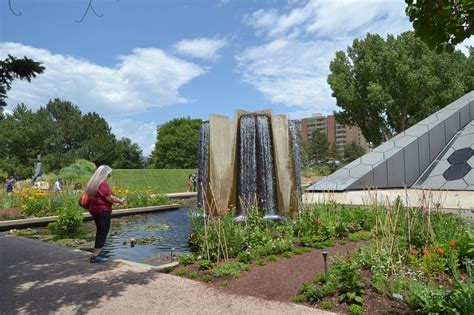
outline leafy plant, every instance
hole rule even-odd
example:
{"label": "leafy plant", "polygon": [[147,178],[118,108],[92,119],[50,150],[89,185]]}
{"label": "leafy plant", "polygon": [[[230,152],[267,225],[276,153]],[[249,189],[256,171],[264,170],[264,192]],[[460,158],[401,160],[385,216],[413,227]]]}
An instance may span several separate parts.
{"label": "leafy plant", "polygon": [[314,281],[317,283],[325,283],[326,281],[326,275],[323,273],[319,273],[314,276]]}
{"label": "leafy plant", "polygon": [[323,242],[323,245],[326,247],[332,247],[336,246],[335,242],[332,240],[327,240]]}
{"label": "leafy plant", "polygon": [[293,254],[291,253],[293,252],[288,251],[283,253],[283,257],[287,258],[291,258]]}
{"label": "leafy plant", "polygon": [[269,261],[273,261],[273,262],[277,261],[277,256],[275,255],[269,255],[268,258]]}
{"label": "leafy plant", "polygon": [[296,295],[293,299],[293,300],[295,303],[299,303],[304,302],[305,298],[306,297],[302,294],[298,294],[300,295]]}
{"label": "leafy plant", "polygon": [[208,274],[207,274],[203,276],[202,280],[207,283],[212,281],[213,280],[213,276]]}
{"label": "leafy plant", "polygon": [[308,253],[312,251],[313,250],[309,247],[303,247],[303,252]]}
{"label": "leafy plant", "polygon": [[196,279],[197,277],[197,272],[191,272],[188,274],[188,278],[191,279]]}
{"label": "leafy plant", "polygon": [[53,234],[60,238],[72,238],[76,237],[81,233],[83,220],[83,215],[82,211],[75,209],[63,208],[59,213],[59,217],[57,221],[48,224],[48,228],[51,232]]}
{"label": "leafy plant", "polygon": [[384,294],[385,290],[385,282],[387,281],[387,277],[385,275],[378,273],[373,276],[371,283],[372,286],[378,294]]}
{"label": "leafy plant", "polygon": [[186,268],[182,267],[178,269],[177,268],[176,275],[179,276],[184,276],[182,275],[186,274]]}
{"label": "leafy plant", "polygon": [[202,260],[199,265],[199,270],[210,270],[212,267],[212,262],[209,260]]}
{"label": "leafy plant", "polygon": [[332,309],[333,305],[331,301],[327,300],[326,300],[321,303],[321,307],[324,309]]}
{"label": "leafy plant", "polygon": [[252,260],[252,255],[248,252],[245,251],[238,254],[237,260],[242,263],[247,264]]}
{"label": "leafy plant", "polygon": [[196,260],[194,255],[190,254],[191,255],[185,255],[181,256],[178,258],[178,262],[183,265],[186,266],[193,264],[195,261]]}
{"label": "leafy plant", "polygon": [[295,247],[292,249],[292,252],[296,255],[301,255],[303,253],[302,249]]}
{"label": "leafy plant", "polygon": [[265,260],[261,258],[257,260],[257,264],[260,266],[265,266],[266,264]]}
{"label": "leafy plant", "polygon": [[362,306],[355,304],[351,304],[353,305],[349,305],[348,310],[349,310],[349,314],[354,315],[363,315],[363,310]]}
{"label": "leafy plant", "polygon": [[355,303],[362,304],[363,298],[362,298],[364,291],[365,286],[361,278],[359,266],[353,262],[350,258],[344,259],[346,260],[341,260],[333,265],[334,270],[337,275],[338,282],[337,288],[339,295],[339,302],[345,302],[349,304]]}
{"label": "leafy plant", "polygon": [[229,281],[227,280],[222,280],[220,283],[221,286],[226,287],[229,283]]}

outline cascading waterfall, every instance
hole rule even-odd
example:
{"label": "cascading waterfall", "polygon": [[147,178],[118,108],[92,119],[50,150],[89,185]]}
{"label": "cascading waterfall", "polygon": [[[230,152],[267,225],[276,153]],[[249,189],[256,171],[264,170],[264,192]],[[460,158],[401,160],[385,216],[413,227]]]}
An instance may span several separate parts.
{"label": "cascading waterfall", "polygon": [[206,207],[205,200],[207,193],[207,189],[209,174],[208,175],[209,155],[209,122],[203,122],[200,127],[200,136],[198,150],[198,173],[197,180],[198,190],[197,188],[198,194],[197,199],[198,207]]}
{"label": "cascading waterfall", "polygon": [[301,186],[301,168],[300,151],[298,139],[298,129],[296,123],[292,121],[289,121],[289,127],[290,135],[292,140],[293,156],[295,171],[296,186],[296,190],[298,195],[298,200],[301,204],[302,200],[302,194],[303,194]]}
{"label": "cascading waterfall", "polygon": [[238,213],[239,216],[246,216],[245,210],[248,206],[257,203],[260,210],[264,212],[266,217],[275,217],[277,206],[275,169],[274,166],[272,137],[269,118],[263,115],[245,115],[240,118],[240,126],[238,160],[239,166],[238,189],[239,202]]}

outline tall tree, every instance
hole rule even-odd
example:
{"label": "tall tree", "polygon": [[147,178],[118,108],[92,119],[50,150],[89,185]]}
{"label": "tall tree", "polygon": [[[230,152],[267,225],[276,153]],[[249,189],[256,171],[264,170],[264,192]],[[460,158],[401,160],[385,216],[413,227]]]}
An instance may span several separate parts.
{"label": "tall tree", "polygon": [[115,160],[112,165],[113,168],[124,169],[135,169],[142,168],[143,166],[141,155],[142,155],[142,151],[137,144],[132,142],[129,138],[123,138],[117,141],[115,148],[114,156]]}
{"label": "tall tree", "polygon": [[111,128],[106,121],[106,120],[96,113],[88,113],[81,118],[80,125],[80,132],[81,144],[77,151],[77,155],[94,163],[98,166],[101,165],[112,165],[115,160],[115,150],[116,140],[115,135],[111,132]]}
{"label": "tall tree", "polygon": [[344,145],[344,163],[347,164],[360,157],[366,153],[365,149],[354,141],[354,142],[349,143]]}
{"label": "tall tree", "polygon": [[406,12],[413,24],[415,35],[422,39],[431,49],[435,49],[437,52],[446,51],[453,51],[456,45],[462,42],[474,34],[474,1],[470,0],[404,0],[407,3]]}
{"label": "tall tree", "polygon": [[197,161],[197,150],[199,139],[199,127],[202,121],[199,119],[193,119],[189,118],[176,118],[158,127],[157,132],[157,139],[154,150],[151,157],[151,166],[157,168],[195,168]]}
{"label": "tall tree", "polygon": [[464,76],[467,75],[467,57],[460,52],[436,54],[431,50],[411,32],[406,32],[396,37],[389,34],[386,41],[379,35],[368,34],[364,40],[356,39],[347,50],[347,55],[342,51],[338,51],[335,58],[330,64],[330,73],[327,79],[341,111],[335,113],[338,122],[344,124],[360,127],[365,138],[373,144],[377,145],[398,133],[404,130],[468,92]]}
{"label": "tall tree", "polygon": [[14,79],[26,80],[30,82],[32,78],[36,77],[36,75],[42,73],[45,69],[40,62],[35,61],[26,57],[26,56],[22,59],[16,58],[8,54],[8,58],[0,61],[0,120],[3,116],[3,111],[6,106],[7,91],[11,89],[11,84]]}
{"label": "tall tree", "polygon": [[329,143],[325,134],[317,131],[314,131],[311,135],[310,139],[308,139],[307,149],[310,162],[315,163],[320,163],[328,158]]}

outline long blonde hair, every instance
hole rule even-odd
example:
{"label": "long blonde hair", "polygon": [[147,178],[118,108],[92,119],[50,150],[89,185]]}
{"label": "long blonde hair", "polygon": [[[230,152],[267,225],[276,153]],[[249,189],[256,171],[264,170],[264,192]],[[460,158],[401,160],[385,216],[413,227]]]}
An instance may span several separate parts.
{"label": "long blonde hair", "polygon": [[90,196],[94,196],[99,188],[100,184],[112,173],[112,168],[106,165],[100,165],[96,170],[90,179],[85,188],[85,190]]}

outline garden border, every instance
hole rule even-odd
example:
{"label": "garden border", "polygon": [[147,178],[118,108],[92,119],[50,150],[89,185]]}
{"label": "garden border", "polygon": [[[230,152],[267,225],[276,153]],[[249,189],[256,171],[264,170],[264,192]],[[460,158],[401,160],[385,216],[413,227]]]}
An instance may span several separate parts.
{"label": "garden border", "polygon": [[[49,223],[57,220],[59,216],[46,216],[48,217],[32,218],[0,221],[0,231],[7,231],[14,228],[25,228],[32,227],[45,226]],[[117,217],[145,213],[157,212],[158,211],[173,210],[183,207],[179,204],[168,204],[170,205],[151,206],[138,208],[118,209],[112,211],[112,217]],[[92,216],[88,213],[86,211],[83,215],[83,221],[88,221],[93,220]]]}

